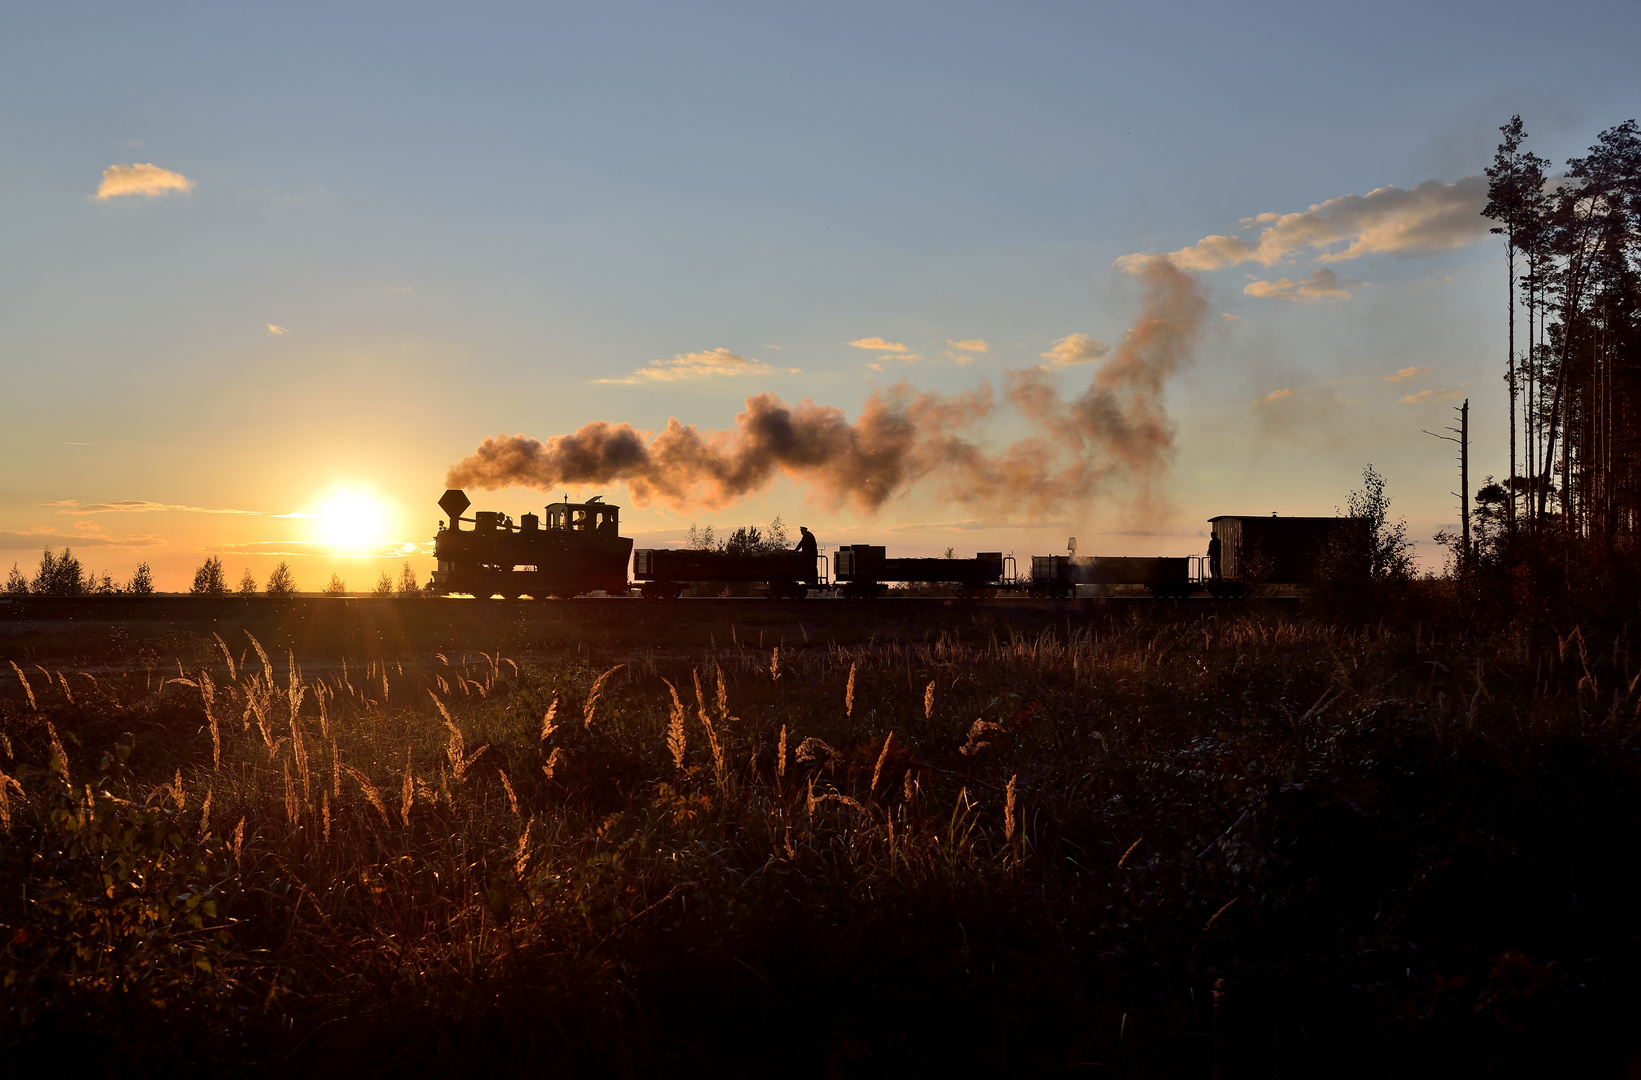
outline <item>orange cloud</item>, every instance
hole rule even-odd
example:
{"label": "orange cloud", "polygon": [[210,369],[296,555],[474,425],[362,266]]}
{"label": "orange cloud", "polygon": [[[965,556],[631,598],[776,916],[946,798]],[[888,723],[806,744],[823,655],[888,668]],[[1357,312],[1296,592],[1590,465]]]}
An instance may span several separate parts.
{"label": "orange cloud", "polygon": [[[766,374],[774,370],[767,363],[737,355],[724,347],[711,350],[677,355],[671,360],[656,361],[626,377],[593,380],[595,383],[635,385],[650,382],[671,382],[725,376]],[[784,369],[793,374],[799,373],[799,368]]]}
{"label": "orange cloud", "polygon": [[140,164],[135,163],[127,165],[112,165],[105,169],[95,198],[101,200],[128,195],[158,196],[171,191],[188,192],[196,186],[194,181],[181,174],[150,163]]}
{"label": "orange cloud", "polygon": [[1340,280],[1333,270],[1324,267],[1314,270],[1309,278],[1296,280],[1284,277],[1272,281],[1256,280],[1243,287],[1244,294],[1258,298],[1277,299],[1293,302],[1313,302],[1327,300],[1348,299],[1351,295],[1346,286],[1360,283]]}
{"label": "orange cloud", "polygon": [[1303,212],[1280,214],[1266,212],[1241,221],[1244,230],[1256,230],[1251,238],[1214,234],[1166,256],[1182,269],[1208,271],[1252,261],[1269,267],[1309,248],[1320,262],[1338,262],[1376,253],[1420,254],[1455,249],[1487,236],[1488,222],[1479,215],[1487,200],[1487,179],[1473,175],[1451,183],[1431,179],[1406,190],[1388,185],[1361,195],[1346,195],[1313,205]]}
{"label": "orange cloud", "polygon": [[1437,400],[1452,400],[1464,397],[1463,391],[1453,391],[1443,388],[1439,390],[1428,389],[1400,398],[1399,402],[1405,404],[1417,404]]}
{"label": "orange cloud", "polygon": [[1063,367],[1100,361],[1110,354],[1111,347],[1084,334],[1074,333],[1055,341],[1049,350],[1039,354],[1050,362],[1043,367]]}
{"label": "orange cloud", "polygon": [[1382,376],[1383,381],[1394,383],[1401,382],[1426,374],[1430,371],[1429,366],[1411,366],[1399,370],[1393,374]]}
{"label": "orange cloud", "polygon": [[290,332],[288,329],[272,323],[266,325],[267,333],[274,335],[285,335]]}
{"label": "orange cloud", "polygon": [[883,353],[905,355],[910,353],[909,347],[902,343],[890,342],[881,337],[873,336],[849,342],[852,347]]}
{"label": "orange cloud", "polygon": [[989,351],[990,347],[989,343],[981,339],[966,339],[959,341],[947,339],[946,344],[956,351],[979,353],[985,353]]}

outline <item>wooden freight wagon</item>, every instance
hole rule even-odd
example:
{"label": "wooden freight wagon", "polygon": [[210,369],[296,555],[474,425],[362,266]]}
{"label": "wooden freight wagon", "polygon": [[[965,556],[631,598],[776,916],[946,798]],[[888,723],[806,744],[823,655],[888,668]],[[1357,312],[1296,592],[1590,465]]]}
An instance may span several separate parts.
{"label": "wooden freight wagon", "polygon": [[1337,535],[1365,556],[1369,547],[1369,521],[1364,518],[1338,517],[1279,517],[1274,514],[1268,517],[1223,515],[1210,519],[1214,537],[1220,541],[1220,581],[1238,584],[1305,584],[1313,581],[1318,554]]}

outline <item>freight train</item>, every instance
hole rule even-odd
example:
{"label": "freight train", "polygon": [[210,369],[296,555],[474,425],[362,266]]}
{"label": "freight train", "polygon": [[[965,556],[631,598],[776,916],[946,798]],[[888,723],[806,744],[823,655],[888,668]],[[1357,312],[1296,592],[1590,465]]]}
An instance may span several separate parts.
{"label": "freight train", "polygon": [[451,489],[438,502],[449,518],[437,531],[432,591],[441,595],[559,598],[589,594],[628,595],[635,586],[644,598],[672,599],[687,591],[753,584],[773,599],[802,599],[814,591],[846,598],[875,599],[890,582],[952,586],[964,597],[985,597],[1007,587],[1046,597],[1074,597],[1078,586],[1139,586],[1156,598],[1180,599],[1202,590],[1217,596],[1238,596],[1249,583],[1298,584],[1310,579],[1316,554],[1340,528],[1366,533],[1364,519],[1219,516],[1210,520],[1221,554],[1217,567],[1204,557],[1078,557],[1073,538],[1067,555],[1032,556],[1028,576],[1018,575],[1012,555],[984,551],[971,558],[890,558],[883,546],[857,544],[838,547],[831,558],[790,551],[744,554],[698,549],[638,549],[619,533],[619,507],[594,499],[546,505],[543,516],[524,514],[516,524],[506,515],[489,511],[462,517],[471,504],[463,491]]}

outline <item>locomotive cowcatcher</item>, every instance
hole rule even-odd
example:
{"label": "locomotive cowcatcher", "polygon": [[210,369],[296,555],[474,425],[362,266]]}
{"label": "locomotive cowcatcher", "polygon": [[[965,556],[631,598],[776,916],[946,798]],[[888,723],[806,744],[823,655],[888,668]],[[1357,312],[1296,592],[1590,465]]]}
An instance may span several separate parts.
{"label": "locomotive cowcatcher", "polygon": [[[438,505],[450,516],[448,526],[441,525],[435,541],[437,567],[432,576],[433,592],[443,595],[467,594],[479,597],[568,597],[595,591],[624,594],[628,588],[627,569],[634,541],[619,535],[619,508],[595,497],[582,503],[565,502],[546,505],[544,518],[524,513],[516,525],[506,514],[479,511],[471,518],[460,517],[471,504],[461,489],[447,490]],[[461,529],[462,521],[472,522],[473,529]]]}

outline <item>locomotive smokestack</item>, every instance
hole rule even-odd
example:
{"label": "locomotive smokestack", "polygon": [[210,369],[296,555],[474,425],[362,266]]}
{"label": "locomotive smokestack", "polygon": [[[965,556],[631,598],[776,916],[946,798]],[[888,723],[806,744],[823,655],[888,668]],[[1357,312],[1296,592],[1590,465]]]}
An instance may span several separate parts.
{"label": "locomotive smokestack", "polygon": [[781,473],[803,482],[824,502],[876,511],[886,500],[923,482],[932,483],[941,499],[1008,512],[1086,504],[1109,488],[1120,487],[1143,513],[1157,510],[1163,499],[1154,486],[1172,455],[1173,428],[1160,399],[1165,381],[1190,359],[1204,324],[1207,304],[1195,279],[1160,256],[1123,264],[1143,282],[1142,314],[1114,350],[1077,335],[1062,340],[1048,356],[1058,364],[1098,361],[1088,388],[1070,401],[1060,396],[1060,373],[1051,364],[1007,372],[1004,397],[1036,433],[995,451],[983,447],[978,428],[998,410],[990,385],[957,396],[918,392],[903,382],[871,395],[852,424],[840,410],[805,400],[791,407],[769,393],[748,397],[732,431],[701,431],[674,418],[653,438],[624,423],[597,421],[542,441],[519,434],[490,437],[448,472],[448,486],[492,489],[518,485],[544,491],[558,487],[625,483],[636,506],[659,501],[676,510],[717,509],[767,487]]}

